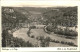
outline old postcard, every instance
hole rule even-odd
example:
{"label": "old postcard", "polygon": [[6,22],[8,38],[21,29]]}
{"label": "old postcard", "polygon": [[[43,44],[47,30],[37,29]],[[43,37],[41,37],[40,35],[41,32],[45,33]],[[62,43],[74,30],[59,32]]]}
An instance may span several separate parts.
{"label": "old postcard", "polygon": [[1,16],[0,20],[1,24],[0,22],[1,36],[0,34],[1,38],[1,52],[10,51],[80,51],[80,44],[79,39],[80,41],[79,30],[79,25],[80,27],[79,22],[80,17],[79,14],[80,12],[79,1],[2,1],[1,4]]}

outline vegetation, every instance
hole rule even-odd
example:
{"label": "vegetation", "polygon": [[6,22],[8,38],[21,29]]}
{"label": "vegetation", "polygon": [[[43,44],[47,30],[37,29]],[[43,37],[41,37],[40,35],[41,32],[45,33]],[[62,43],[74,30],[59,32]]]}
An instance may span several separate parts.
{"label": "vegetation", "polygon": [[[52,7],[42,8],[26,7],[2,7],[2,47],[39,47],[37,46],[44,47],[49,47],[50,43],[50,42],[63,44],[73,46],[78,46],[76,45],[72,42],[64,41],[61,40],[61,41],[55,39],[57,36],[57,35],[62,36],[66,37],[65,39],[66,41],[66,38],[69,39],[74,38],[72,37],[76,37],[78,36],[78,32],[77,32],[73,30],[69,30],[67,27],[72,27],[77,26],[77,19],[78,21],[77,16],[77,7],[58,7],[56,8]],[[36,38],[38,42],[39,41],[41,42],[39,42],[40,44],[41,45],[35,44],[37,45],[33,45],[33,43],[28,42],[30,41],[25,42],[23,39],[19,38],[15,37],[17,38],[13,37],[13,35],[9,33],[8,34],[8,30],[12,30],[13,32],[21,28],[23,28],[23,26],[25,26],[20,24],[25,24],[29,25],[28,27],[28,31],[25,31],[28,36],[27,37],[32,39],[34,40]],[[40,29],[35,26],[35,23],[40,25],[45,25],[44,30],[46,33],[43,32],[42,29]],[[53,40],[51,37],[52,36],[50,33],[53,32],[55,33],[52,35],[56,36],[54,38]],[[67,28],[62,29],[64,28],[59,28],[56,26],[60,26],[65,27]],[[30,35],[31,33],[31,28],[32,30],[33,28],[32,32],[33,31],[32,33],[36,35],[34,36],[35,35]],[[40,31],[41,35],[42,35],[41,37],[40,34],[37,34],[40,32],[38,32],[39,30]],[[40,35],[39,36],[40,37],[36,37],[36,36]],[[38,29],[38,30],[38,31],[36,29],[35,31],[35,28]],[[61,36],[59,39],[62,38]],[[44,35],[45,33],[45,37]],[[49,35],[50,37],[48,37]],[[30,26],[31,25],[33,26]],[[55,35],[54,34],[57,34]]]}
{"label": "vegetation", "polygon": [[59,43],[72,46],[76,46],[77,47],[77,45],[76,45],[72,42],[67,42],[56,40],[54,39],[53,41],[52,38],[50,42]]}
{"label": "vegetation", "polygon": [[63,29],[58,28],[58,29],[53,32],[56,34],[58,34],[68,36],[77,36],[78,34],[76,31],[70,30],[67,28],[63,30]]}
{"label": "vegetation", "polygon": [[2,37],[2,47],[34,47],[34,45],[28,41],[26,43],[25,41],[21,39],[16,37],[17,38],[13,37],[13,35],[8,33],[7,30],[3,30]]}
{"label": "vegetation", "polygon": [[26,16],[15,10],[14,8],[10,7],[2,7],[2,25],[3,29],[6,28],[12,29],[18,26],[22,26],[18,23],[24,23],[26,19],[28,22],[28,18],[27,17],[29,16]]}
{"label": "vegetation", "polygon": [[[63,26],[70,27],[77,25],[77,7],[67,7],[63,8],[56,8],[59,10],[51,10],[47,12],[44,12],[43,15],[45,17],[46,21],[45,21],[47,24],[48,26],[48,23],[52,23],[53,27],[59,25]],[[57,15],[56,16],[56,14],[57,14]]]}
{"label": "vegetation", "polygon": [[51,39],[49,38],[51,37],[47,37],[45,38],[44,36],[40,36],[36,38],[37,40],[41,42],[40,45],[42,47],[49,47],[49,43]]}
{"label": "vegetation", "polygon": [[33,36],[32,34],[31,38],[35,38],[34,34]]}

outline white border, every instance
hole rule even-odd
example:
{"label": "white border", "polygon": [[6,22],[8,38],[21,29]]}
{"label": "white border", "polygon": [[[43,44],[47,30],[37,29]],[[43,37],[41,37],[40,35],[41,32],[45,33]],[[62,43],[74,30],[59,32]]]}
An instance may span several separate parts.
{"label": "white border", "polygon": [[[78,47],[73,47],[78,49],[76,50],[57,50],[57,48],[63,48],[63,49],[67,48],[65,49],[70,48],[74,48],[72,47],[49,47],[41,48],[43,47],[38,48],[34,47],[35,48],[24,48],[26,47],[18,48],[14,48],[19,50],[17,50],[17,51],[80,51],[79,47],[80,49],[80,37],[79,39],[80,35],[79,36],[80,32],[79,31],[80,27],[80,23],[79,25],[80,19],[80,15],[79,17],[80,13],[79,10],[80,12],[80,5],[79,7],[80,3],[79,1],[18,1],[20,0],[16,1],[17,0],[14,1],[10,0],[12,1],[8,0],[8,1],[3,0],[2,2],[1,0],[1,6],[5,6],[14,7],[30,7],[28,6],[33,7],[39,7],[37,6],[42,7],[50,7],[54,6],[52,7],[61,6],[78,6],[78,36],[79,34],[78,39]],[[6,50],[2,50],[2,48],[1,48],[1,52],[5,52],[6,51],[7,52],[7,50]],[[9,51],[11,52],[12,51],[16,51],[16,50],[8,50]],[[0,33],[1,31],[1,23],[0,25]],[[8,48],[7,46],[7,49],[15,49],[13,48]],[[0,19],[0,24],[1,22],[1,17]],[[1,16],[1,15],[0,14],[0,16]]]}

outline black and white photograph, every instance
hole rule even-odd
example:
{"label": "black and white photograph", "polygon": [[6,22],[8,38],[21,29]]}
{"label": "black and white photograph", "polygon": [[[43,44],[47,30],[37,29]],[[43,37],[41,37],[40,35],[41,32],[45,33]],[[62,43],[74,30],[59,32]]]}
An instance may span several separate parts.
{"label": "black and white photograph", "polygon": [[78,11],[78,6],[64,6],[48,7],[33,7],[27,6],[29,7],[2,7],[1,9],[2,19],[1,17],[2,23],[1,22],[2,26],[2,47],[77,47],[78,45],[78,40],[77,42],[78,38],[78,14],[77,9]]}

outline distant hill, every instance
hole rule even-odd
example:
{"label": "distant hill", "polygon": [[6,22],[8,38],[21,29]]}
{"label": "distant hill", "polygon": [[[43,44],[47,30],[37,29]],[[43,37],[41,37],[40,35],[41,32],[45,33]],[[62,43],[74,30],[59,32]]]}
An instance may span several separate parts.
{"label": "distant hill", "polygon": [[46,20],[47,23],[51,23],[54,24],[55,22],[55,25],[68,26],[76,26],[77,24],[77,7],[67,7],[63,8],[64,7],[60,8],[55,8],[59,10],[51,10],[43,13],[44,18],[48,20]]}
{"label": "distant hill", "polygon": [[[38,7],[2,7],[2,21],[5,22],[9,22],[14,23],[19,22],[23,22],[28,21],[26,22],[31,22],[35,21],[43,23],[53,23],[53,22],[59,25],[69,26],[73,26],[77,25],[77,7],[42,7],[44,8]],[[9,12],[10,10],[15,11],[13,12]],[[3,10],[6,9],[5,11]]]}

